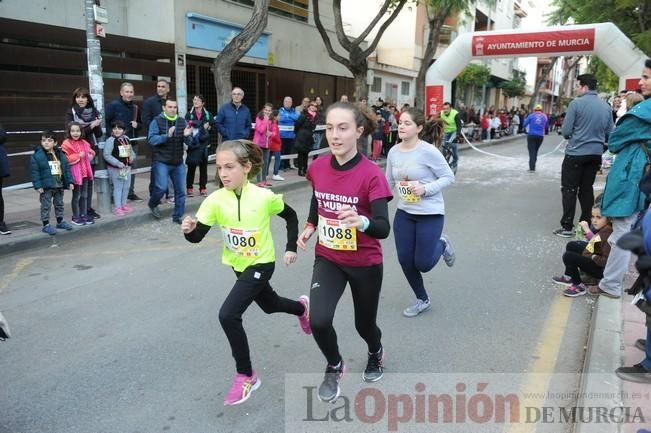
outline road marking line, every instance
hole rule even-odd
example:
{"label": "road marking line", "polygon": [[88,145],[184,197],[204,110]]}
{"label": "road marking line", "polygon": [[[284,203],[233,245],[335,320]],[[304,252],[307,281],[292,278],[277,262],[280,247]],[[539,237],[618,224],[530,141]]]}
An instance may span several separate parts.
{"label": "road marking line", "polygon": [[[540,407],[544,405],[545,400],[529,401],[524,402],[524,396],[528,394],[538,394],[545,393],[549,387],[565,332],[572,303],[570,298],[556,295],[545,323],[534,353],[534,361],[531,365],[519,393],[521,397],[520,406],[520,420],[525,421],[525,407]],[[510,426],[508,433],[532,433],[536,431],[536,424],[528,424],[523,423]]]}
{"label": "road marking line", "polygon": [[7,289],[11,283],[18,277],[23,270],[34,262],[36,258],[23,258],[18,260],[13,270],[5,277],[0,285],[0,293]]}

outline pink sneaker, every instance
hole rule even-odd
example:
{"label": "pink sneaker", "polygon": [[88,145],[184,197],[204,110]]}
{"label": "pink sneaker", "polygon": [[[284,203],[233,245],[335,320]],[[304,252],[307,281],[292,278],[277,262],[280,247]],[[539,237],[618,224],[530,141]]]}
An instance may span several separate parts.
{"label": "pink sneaker", "polygon": [[236,405],[244,402],[251,396],[252,392],[260,387],[261,381],[257,376],[256,372],[253,370],[253,375],[249,377],[249,376],[242,374],[236,374],[232,385],[224,401],[224,405]]}
{"label": "pink sneaker", "polygon": [[301,328],[305,334],[309,335],[312,333],[309,320],[309,297],[305,295],[299,296],[298,302],[304,306],[305,310],[302,316],[298,316],[299,323]]}
{"label": "pink sneaker", "polygon": [[126,214],[123,208],[115,208],[113,212],[116,216],[124,216]]}
{"label": "pink sneaker", "polygon": [[131,207],[127,204],[126,204],[122,206],[122,210],[126,213],[132,213],[134,210],[135,209]]}

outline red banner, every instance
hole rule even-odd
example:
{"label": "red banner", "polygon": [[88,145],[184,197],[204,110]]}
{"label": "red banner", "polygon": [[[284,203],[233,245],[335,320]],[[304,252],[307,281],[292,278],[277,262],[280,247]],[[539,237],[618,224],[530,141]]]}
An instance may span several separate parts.
{"label": "red banner", "polygon": [[547,53],[554,53],[584,51],[592,51],[594,47],[595,29],[581,29],[579,30],[570,30],[530,33],[485,35],[473,37],[472,48],[472,56],[502,56]]}
{"label": "red banner", "polygon": [[426,88],[426,116],[438,113],[442,108],[444,101],[444,85],[427,85]]}
{"label": "red banner", "polygon": [[631,91],[635,91],[639,88],[639,84],[640,78],[630,78],[625,80],[625,89],[623,90]]}

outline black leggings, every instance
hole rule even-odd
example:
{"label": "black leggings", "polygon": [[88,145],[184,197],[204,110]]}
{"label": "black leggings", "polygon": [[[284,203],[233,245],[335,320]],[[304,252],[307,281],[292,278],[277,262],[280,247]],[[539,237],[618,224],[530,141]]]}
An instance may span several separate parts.
{"label": "black leggings", "polygon": [[207,183],[207,161],[196,164],[187,163],[186,188],[189,189],[193,189],[193,186],[195,178],[196,168],[199,167],[199,180],[200,190],[205,190]]}
{"label": "black leggings", "polygon": [[314,265],[310,296],[310,322],[312,331],[318,346],[326,358],[329,365],[337,365],[342,358],[339,352],[337,341],[337,335],[332,324],[337,304],[343,293],[347,283],[350,284],[354,307],[355,321],[355,326],[358,333],[367,343],[369,353],[377,353],[381,348],[381,332],[376,323],[377,313],[382,282],[383,264],[361,267],[341,266],[322,257],[316,257]]}
{"label": "black leggings", "polygon": [[565,275],[571,277],[572,283],[576,285],[581,283],[580,272],[581,271],[595,278],[603,278],[603,268],[598,265],[589,257],[583,256],[582,252],[585,248],[587,242],[581,241],[570,241],[566,246],[566,252],[564,253],[562,258],[565,265]]}
{"label": "black leggings", "polygon": [[252,302],[256,302],[263,311],[268,314],[282,312],[298,316],[302,315],[304,311],[303,305],[297,301],[292,300],[279,296],[270,285],[269,281],[274,271],[275,263],[268,263],[250,266],[242,272],[235,272],[238,278],[229,294],[225,300],[219,312],[219,320],[229,342],[236,365],[237,373],[252,376],[252,368],[249,351],[248,340],[242,324],[242,315]]}

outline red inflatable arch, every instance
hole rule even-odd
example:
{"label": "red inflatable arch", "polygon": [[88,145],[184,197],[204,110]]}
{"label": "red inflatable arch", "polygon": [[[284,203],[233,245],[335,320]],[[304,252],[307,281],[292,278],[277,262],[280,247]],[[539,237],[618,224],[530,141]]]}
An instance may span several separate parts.
{"label": "red inflatable arch", "polygon": [[533,31],[513,30],[466,33],[459,35],[428,70],[426,77],[426,110],[427,115],[440,111],[442,103],[451,99],[451,83],[472,59],[477,59],[513,57],[535,57],[564,56],[580,54],[595,54],[620,77],[619,89],[636,89],[646,56],[613,23],[600,23],[598,24],[552,27]]}

